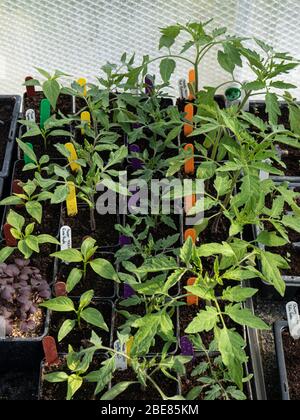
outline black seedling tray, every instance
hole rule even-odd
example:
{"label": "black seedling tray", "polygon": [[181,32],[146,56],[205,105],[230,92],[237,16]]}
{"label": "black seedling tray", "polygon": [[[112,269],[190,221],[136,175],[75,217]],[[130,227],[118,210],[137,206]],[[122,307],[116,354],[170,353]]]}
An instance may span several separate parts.
{"label": "black seedling tray", "polygon": [[288,328],[288,323],[285,321],[280,321],[275,324],[275,341],[277,357],[277,361],[279,370],[281,387],[282,395],[282,400],[289,401],[290,397],[287,372],[286,366],[284,350],[282,336],[282,332]]}

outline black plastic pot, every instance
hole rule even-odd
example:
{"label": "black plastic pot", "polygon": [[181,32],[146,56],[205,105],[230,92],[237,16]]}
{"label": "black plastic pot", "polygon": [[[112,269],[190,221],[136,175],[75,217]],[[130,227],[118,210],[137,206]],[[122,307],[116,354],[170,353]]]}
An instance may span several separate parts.
{"label": "black plastic pot", "polygon": [[281,387],[282,396],[282,400],[287,401],[291,400],[290,396],[287,371],[286,366],[284,349],[282,337],[282,333],[288,328],[288,323],[285,321],[280,321],[275,324],[275,342],[276,348],[277,360],[279,371]]}
{"label": "black plastic pot", "polygon": [[1,105],[1,101],[6,101],[12,99],[14,102],[14,107],[13,111],[11,115],[11,121],[9,133],[8,135],[6,147],[2,168],[0,168],[0,177],[7,178],[10,174],[11,165],[12,161],[16,135],[17,125],[17,121],[18,121],[21,103],[21,96],[0,96],[0,107]]}
{"label": "black plastic pot", "polygon": [[43,338],[48,334],[49,327],[50,315],[49,311],[47,311],[43,333],[40,337],[34,338],[23,339],[7,338],[3,340],[0,339],[0,372],[7,372],[12,369],[16,369],[23,370],[34,368],[36,367],[36,363],[41,361],[43,356],[42,343]]}

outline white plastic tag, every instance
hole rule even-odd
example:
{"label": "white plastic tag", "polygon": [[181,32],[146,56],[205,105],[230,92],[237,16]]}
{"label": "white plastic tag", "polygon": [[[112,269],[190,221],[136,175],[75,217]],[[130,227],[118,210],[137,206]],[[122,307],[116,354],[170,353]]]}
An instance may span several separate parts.
{"label": "white plastic tag", "polygon": [[179,87],[179,92],[180,98],[184,100],[187,99],[188,99],[189,94],[188,89],[187,81],[184,79],[180,79],[178,83]]}
{"label": "white plastic tag", "polygon": [[289,302],[286,306],[287,316],[289,325],[290,333],[294,340],[299,340],[300,338],[300,321],[299,308],[297,303],[293,301]]}
{"label": "white plastic tag", "polygon": [[[116,366],[117,370],[119,370],[123,371],[127,370],[128,366],[127,362],[127,358],[121,354],[117,354],[116,357]],[[116,352],[126,354],[126,344],[121,345],[120,341],[118,340],[116,340],[114,344],[114,349]]]}
{"label": "white plastic tag", "polygon": [[61,251],[64,251],[72,248],[72,231],[70,227],[68,226],[63,226],[60,230],[60,235]]}
{"label": "white plastic tag", "polygon": [[4,317],[2,316],[0,316],[0,340],[2,340],[6,338],[6,322]]}
{"label": "white plastic tag", "polygon": [[[32,109],[30,109],[26,111],[26,120],[32,122],[36,123],[36,115],[34,110]],[[27,131],[31,130],[29,129],[31,128],[27,127]]]}

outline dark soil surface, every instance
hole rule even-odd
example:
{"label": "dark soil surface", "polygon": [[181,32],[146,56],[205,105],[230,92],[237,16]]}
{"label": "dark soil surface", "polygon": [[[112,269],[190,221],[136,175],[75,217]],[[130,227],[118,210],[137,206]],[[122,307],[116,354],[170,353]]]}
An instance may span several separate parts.
{"label": "dark soil surface", "polygon": [[[50,383],[43,379],[42,381],[39,398],[41,400],[63,401],[66,400],[67,392],[67,383],[55,383],[57,384]],[[87,400],[95,400],[94,392],[96,387],[96,383],[90,383],[84,382],[83,386],[80,389],[74,396],[73,400],[78,400],[82,401]],[[42,377],[47,374],[61,371],[69,373],[67,365],[66,360],[62,358],[59,366],[48,367],[43,364],[42,371]],[[100,369],[101,365],[104,360],[103,356],[99,355],[100,356],[95,357],[87,373],[87,374]],[[97,395],[97,400],[99,397]]]}
{"label": "dark soil surface", "polygon": [[118,246],[119,242],[119,233],[115,229],[115,225],[120,223],[117,215],[99,215],[95,210],[95,216],[97,229],[95,233],[91,231],[90,222],[90,209],[87,207],[79,207],[79,212],[77,216],[73,218],[67,217],[66,209],[63,208],[61,226],[68,225],[72,230],[72,234],[73,248],[77,248],[81,246],[83,237],[90,236],[97,240],[97,245],[102,248],[109,248]]}
{"label": "dark soil surface", "polygon": [[[145,391],[139,384],[131,385],[125,392],[118,396],[115,400],[124,401],[154,401],[163,400],[159,393],[150,382],[148,385]],[[153,376],[153,378],[156,383],[164,393],[166,395],[170,397],[178,395],[178,389],[177,382],[172,380],[160,373]],[[127,371],[120,371],[115,373],[115,376],[112,384],[113,386],[119,383],[126,381],[126,382],[137,381],[136,376],[132,370],[128,369]]]}
{"label": "dark soil surface", "polygon": [[11,120],[14,109],[15,104],[15,100],[12,98],[8,98],[6,99],[1,99],[0,102],[0,170],[2,169],[3,163],[5,157],[6,147],[8,139],[11,126]]}
{"label": "dark soil surface", "polygon": [[[91,337],[91,330],[93,329],[102,339],[105,346],[110,346],[110,332],[107,332],[94,326],[87,325],[83,320],[82,325],[81,331],[76,327],[62,342],[58,344],[58,351],[61,353],[68,353],[68,345],[72,345],[75,351],[79,351],[81,347],[86,348],[89,346],[89,341]],[[60,329],[62,325],[66,319],[75,319],[72,313],[65,314],[63,313],[53,312],[51,316],[50,331],[50,335],[56,338]],[[112,328],[113,324],[112,319],[112,303],[103,301],[100,302],[94,301],[94,303],[90,306],[100,311],[103,316],[108,328]],[[77,307],[77,303],[75,303],[76,308]]]}
{"label": "dark soil surface", "polygon": [[267,248],[268,251],[274,253],[278,254],[285,258],[289,260],[289,262],[291,269],[286,270],[282,270],[282,274],[286,276],[300,276],[300,248],[296,247],[292,244],[288,244],[288,245],[278,248]]}
{"label": "dark soil surface", "polygon": [[[36,95],[32,97],[28,97],[26,93],[25,92],[24,99],[24,110],[25,112],[30,109],[34,109],[36,114],[36,122],[39,123],[40,119],[40,104],[43,99],[45,99],[43,92],[39,91],[41,92],[36,92]],[[60,112],[66,116],[72,113],[72,96],[68,95],[61,94],[58,100],[57,104],[57,108]],[[54,112],[53,109],[52,112]]]}
{"label": "dark soil surface", "polygon": [[[113,298],[115,295],[116,284],[113,281],[102,278],[98,275],[89,267],[88,270],[86,279],[81,281],[69,295],[76,297],[80,297],[85,291],[90,290],[95,290],[95,298]],[[67,265],[59,262],[59,266],[58,273],[56,277],[56,282],[66,282],[71,270],[77,266],[73,264]],[[110,262],[114,265],[114,254],[100,254],[94,258],[101,258],[105,259]],[[78,268],[82,268],[80,265]]]}
{"label": "dark soil surface", "polygon": [[1,373],[0,380],[0,400],[17,401],[32,401],[37,399],[38,392],[39,370],[37,367],[36,369],[20,371],[10,371],[6,373]]}
{"label": "dark soil surface", "polygon": [[300,400],[300,340],[296,341],[290,336],[289,332],[283,332],[283,341],[285,353],[285,359],[288,378],[288,382],[290,395],[291,400]]}

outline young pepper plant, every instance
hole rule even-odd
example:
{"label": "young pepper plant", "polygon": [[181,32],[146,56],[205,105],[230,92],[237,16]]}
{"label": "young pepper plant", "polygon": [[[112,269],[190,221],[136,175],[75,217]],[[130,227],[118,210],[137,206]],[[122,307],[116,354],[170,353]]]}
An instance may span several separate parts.
{"label": "young pepper plant", "polygon": [[82,322],[84,321],[88,324],[99,328],[103,330],[108,332],[109,330],[100,311],[90,306],[92,302],[94,296],[94,292],[95,291],[91,290],[86,292],[81,296],[77,310],[73,301],[67,297],[59,297],[43,302],[40,306],[48,309],[55,312],[66,313],[74,313],[75,319],[69,319],[65,320],[60,329],[58,333],[58,341],[61,342],[77,327],[82,330]]}
{"label": "young pepper plant", "polygon": [[72,269],[67,280],[67,292],[70,293],[82,279],[86,281],[87,271],[89,267],[99,276],[108,280],[112,280],[116,282],[120,282],[118,274],[110,262],[101,258],[95,258],[98,248],[94,239],[89,237],[85,239],[81,246],[80,250],[74,249],[63,250],[52,254],[51,257],[57,258],[66,263],[76,263],[78,266],[81,265],[81,269],[77,267]]}

